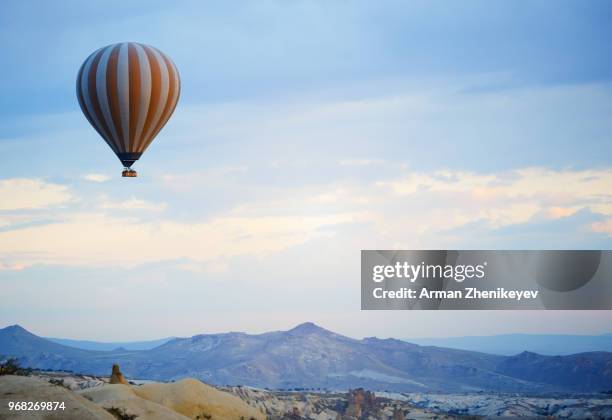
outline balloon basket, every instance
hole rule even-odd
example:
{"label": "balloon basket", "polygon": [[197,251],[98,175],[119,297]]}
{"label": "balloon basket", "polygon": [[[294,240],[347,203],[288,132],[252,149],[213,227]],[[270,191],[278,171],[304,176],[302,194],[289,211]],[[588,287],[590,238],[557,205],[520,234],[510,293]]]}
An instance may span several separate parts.
{"label": "balloon basket", "polygon": [[122,177],[137,177],[137,173],[135,170],[126,168],[127,169],[124,169],[122,173]]}

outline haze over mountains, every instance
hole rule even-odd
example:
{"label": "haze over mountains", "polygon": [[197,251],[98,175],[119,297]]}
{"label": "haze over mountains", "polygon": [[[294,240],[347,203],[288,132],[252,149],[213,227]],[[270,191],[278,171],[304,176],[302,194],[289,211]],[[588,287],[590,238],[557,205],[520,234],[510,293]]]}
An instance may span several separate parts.
{"label": "haze over mountains", "polygon": [[612,334],[592,335],[534,334],[506,334],[491,336],[474,336],[439,338],[419,338],[405,340],[419,345],[445,347],[503,355],[513,355],[526,351],[547,355],[568,355],[577,353],[597,351],[612,351]]}
{"label": "haze over mountains", "polygon": [[46,338],[49,340],[66,346],[88,350],[111,351],[116,349],[137,350],[148,350],[159,346],[174,338],[173,337],[154,340],[122,342],[101,342],[86,340],[77,340],[62,338]]}
{"label": "haze over mountains", "polygon": [[100,351],[73,348],[37,336],[16,325],[0,330],[0,355],[18,357],[23,365],[43,369],[62,369],[94,374],[107,374],[112,363],[119,363],[127,377],[167,381],[187,377],[194,377],[213,384],[246,385],[273,388],[318,388],[341,389],[363,387],[371,390],[468,392],[474,391],[535,392],[598,392],[612,389],[612,352],[591,352],[565,356],[545,356],[526,351],[510,357],[477,352],[412,344],[400,340],[371,338],[357,340],[337,334],[310,323],[304,323],[290,330],[253,335],[242,333],[206,334],[185,338],[174,338],[153,349]]}

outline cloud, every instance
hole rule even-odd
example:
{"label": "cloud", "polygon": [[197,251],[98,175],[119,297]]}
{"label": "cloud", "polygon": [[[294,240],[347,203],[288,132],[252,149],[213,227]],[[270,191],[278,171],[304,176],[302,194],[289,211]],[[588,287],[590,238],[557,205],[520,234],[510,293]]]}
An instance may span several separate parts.
{"label": "cloud", "polygon": [[83,176],[83,179],[89,181],[93,182],[102,183],[107,181],[111,179],[111,177],[107,175],[103,174],[91,173],[92,174],[87,174]]}
{"label": "cloud", "polygon": [[4,263],[0,260],[0,271],[9,271],[7,270],[15,271],[19,271],[24,269],[26,267],[23,265],[18,263],[14,264],[10,264]]}
{"label": "cloud", "polygon": [[38,179],[16,178],[0,180],[0,197],[4,198],[0,201],[0,210],[12,210],[39,209],[64,204],[71,200],[72,196],[67,186],[50,183]]}
{"label": "cloud", "polygon": [[594,170],[554,170],[542,168],[528,168],[497,174],[481,174],[472,172],[450,171],[439,171],[431,173],[413,173],[402,179],[390,182],[382,182],[378,185],[391,187],[396,194],[410,194],[424,190],[435,192],[463,193],[470,192],[475,196],[484,199],[494,199],[501,196],[512,197],[528,197],[536,195],[543,195],[554,197],[561,201],[586,200],[584,199],[599,201],[610,204],[612,175],[612,170],[608,169]]}
{"label": "cloud", "polygon": [[249,217],[231,216],[216,217],[202,223],[184,223],[168,220],[153,222],[143,222],[136,218],[118,218],[99,213],[71,215],[67,220],[42,226],[33,226],[12,231],[0,232],[0,253],[9,256],[15,264],[109,265],[118,264],[130,265],[170,260],[187,259],[203,262],[212,262],[242,255],[262,257],[302,243],[314,237],[330,235],[328,228],[359,221],[363,215],[353,214],[333,214],[322,216]]}
{"label": "cloud", "polygon": [[[102,203],[73,211],[53,212],[50,223],[45,212],[17,228],[6,227],[0,231],[0,254],[5,255],[6,264],[121,265],[131,265],[174,260],[184,268],[213,267],[216,271],[226,268],[232,258],[240,256],[264,258],[319,238],[330,238],[349,247],[370,248],[460,247],[463,236],[486,230],[490,233],[502,228],[556,220],[572,220],[594,235],[612,232],[609,221],[612,217],[612,169],[554,170],[539,168],[526,168],[502,173],[479,173],[462,171],[402,172],[384,181],[365,183],[349,180],[295,188],[291,186],[260,187],[237,204],[198,217],[198,211],[210,206],[210,202],[192,202],[192,216],[182,221],[183,204],[153,202],[133,197],[124,201],[112,201],[104,197]],[[226,193],[239,197],[244,188],[244,181],[239,177],[228,179],[224,187]],[[592,219],[571,218],[586,211],[593,215]],[[163,216],[150,217],[138,211],[163,212]],[[163,185],[168,180],[161,177],[158,181]],[[184,195],[191,196],[191,191],[183,191]]]}
{"label": "cloud", "polygon": [[526,168],[521,170],[496,173],[481,173],[462,171],[405,172],[383,181],[364,183],[346,181],[295,189],[275,190],[273,195],[260,194],[260,199],[236,207],[241,213],[253,215],[272,214],[276,212],[304,213],[313,214],[332,211],[353,212],[359,211],[368,215],[368,221],[376,226],[376,234],[371,240],[386,243],[386,247],[397,242],[406,242],[401,238],[427,239],[436,247],[436,240],[441,241],[445,231],[476,223],[483,223],[491,230],[506,226],[542,220],[565,219],[584,209],[601,216],[612,215],[612,194],[608,188],[612,183],[612,169],[588,170],[553,170],[541,168]]}
{"label": "cloud", "polygon": [[594,232],[605,233],[609,236],[612,237],[612,219],[608,219],[608,220],[601,222],[597,222],[593,223],[591,227]]}
{"label": "cloud", "polygon": [[592,170],[553,170],[541,168],[527,168],[498,174],[481,174],[470,172],[441,171],[430,173],[412,173],[398,180],[378,182],[378,186],[387,189],[397,196],[410,196],[420,199],[424,197],[446,197],[453,205],[454,209],[449,209],[449,213],[466,212],[464,223],[471,221],[484,220],[497,227],[510,224],[523,223],[537,216],[551,219],[567,217],[582,209],[588,209],[592,212],[605,215],[612,214],[612,192],[609,187],[612,183],[612,169]]}
{"label": "cloud", "polygon": [[103,201],[100,207],[103,209],[124,210],[139,210],[157,212],[162,211],[168,206],[164,203],[157,203],[139,199],[133,197],[123,201],[115,201],[107,200]]}

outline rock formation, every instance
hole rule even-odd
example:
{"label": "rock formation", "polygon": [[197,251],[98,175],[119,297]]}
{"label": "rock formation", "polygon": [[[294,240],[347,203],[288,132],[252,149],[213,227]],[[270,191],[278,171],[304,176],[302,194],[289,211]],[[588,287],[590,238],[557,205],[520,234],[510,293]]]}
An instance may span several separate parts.
{"label": "rock formation", "polygon": [[393,420],[405,420],[405,417],[403,411],[398,407],[397,406],[394,410],[393,415]]}
{"label": "rock formation", "polygon": [[110,377],[110,384],[122,384],[127,385],[128,383],[123,374],[121,373],[120,368],[118,364],[113,364],[112,369],[112,373]]}
{"label": "rock formation", "polygon": [[190,377],[177,382],[167,383],[148,383],[132,388],[137,396],[164,406],[191,419],[197,418],[204,419],[208,418],[217,419],[250,419],[261,420],[265,419],[265,415],[257,409],[252,407],[236,396],[216,389]]}
{"label": "rock formation", "polygon": [[359,388],[354,390],[349,390],[347,398],[348,404],[345,412],[345,416],[359,419],[362,418],[366,418],[371,415],[376,416],[379,410],[374,392],[366,391],[362,388]]}
{"label": "rock formation", "polygon": [[107,384],[105,385],[96,387],[89,389],[78,391],[78,394],[95,403],[117,417],[142,419],[151,420],[187,420],[188,418],[160,404],[138,397],[130,385],[116,384]]}
{"label": "rock formation", "polygon": [[285,414],[281,419],[282,420],[302,420],[305,418],[300,415],[300,411],[298,407],[293,407],[291,411]]}

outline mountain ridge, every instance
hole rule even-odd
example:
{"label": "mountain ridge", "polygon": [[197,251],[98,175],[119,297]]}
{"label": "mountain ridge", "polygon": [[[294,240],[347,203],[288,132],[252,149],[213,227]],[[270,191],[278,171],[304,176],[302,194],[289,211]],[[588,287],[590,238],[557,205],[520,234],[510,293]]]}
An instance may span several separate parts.
{"label": "mountain ridge", "polygon": [[548,356],[524,352],[511,357],[464,350],[419,345],[392,338],[382,339],[374,337],[355,339],[338,334],[312,323],[304,323],[285,331],[274,331],[261,334],[233,333],[204,334],[172,339],[154,348],[146,350],[130,350],[96,351],[71,348],[37,336],[18,326],[0,329],[0,355],[18,357],[24,366],[46,369],[64,369],[84,373],[99,374],[107,372],[111,364],[119,363],[127,377],[167,381],[191,376],[216,385],[246,385],[272,389],[306,388],[343,389],[361,387],[374,390],[388,390],[401,392],[426,391],[461,392],[485,391],[542,393],[549,392],[597,392],[612,389],[612,352],[581,353],[569,356]]}
{"label": "mountain ridge", "polygon": [[[432,346],[510,356],[526,351],[547,355],[567,355],[585,352],[600,351],[612,352],[612,333],[588,335],[555,334],[517,333],[483,336],[429,337],[411,338],[407,339],[389,338],[423,346]],[[113,342],[49,337],[42,337],[51,341],[71,347],[89,350],[111,351],[121,347],[128,350],[150,350],[176,338],[188,338],[186,337],[169,337],[158,339]],[[294,330],[303,325],[311,324],[326,331],[328,330],[310,322],[306,322],[287,331]],[[255,335],[244,332],[231,332],[240,334]],[[365,337],[365,339],[377,337]]]}

